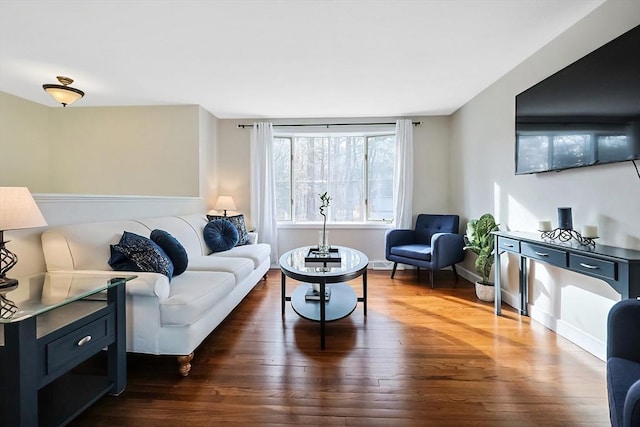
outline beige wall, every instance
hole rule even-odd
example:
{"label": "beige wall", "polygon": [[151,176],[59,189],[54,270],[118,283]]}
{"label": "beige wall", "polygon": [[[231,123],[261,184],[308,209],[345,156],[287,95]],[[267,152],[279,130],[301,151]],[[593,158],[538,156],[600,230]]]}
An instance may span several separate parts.
{"label": "beige wall", "polygon": [[[453,208],[468,218],[476,218],[486,212],[494,212],[503,230],[518,230],[535,232],[538,220],[549,219],[557,224],[557,206],[572,206],[574,225],[594,224],[599,227],[601,238],[598,243],[640,250],[640,182],[631,162],[598,166],[552,173],[514,176],[514,137],[515,95],[640,23],[640,1],[607,1],[593,13],[539,51],[460,109],[452,116],[452,191],[455,195]],[[604,282],[534,262],[530,273],[532,317],[603,358],[606,335],[606,318],[609,308],[620,296]],[[509,262],[502,274],[506,281],[507,300],[516,305],[518,259],[503,255]],[[472,257],[468,258],[463,266],[473,272]]]}
{"label": "beige wall", "polygon": [[0,91],[0,186],[28,186],[32,192],[50,192],[49,156],[49,117],[48,112],[49,108]]}
{"label": "beige wall", "polygon": [[27,186],[35,193],[64,193],[118,195],[185,196],[198,197],[210,191],[204,188],[211,179],[211,169],[207,169],[215,151],[216,118],[198,106],[108,107],[47,107],[4,93],[0,93],[0,148],[1,156],[0,181],[1,185]]}
{"label": "beige wall", "polygon": [[52,182],[51,192],[60,193],[176,196],[199,196],[200,171],[199,106],[155,106],[151,107],[50,108],[50,166]]}

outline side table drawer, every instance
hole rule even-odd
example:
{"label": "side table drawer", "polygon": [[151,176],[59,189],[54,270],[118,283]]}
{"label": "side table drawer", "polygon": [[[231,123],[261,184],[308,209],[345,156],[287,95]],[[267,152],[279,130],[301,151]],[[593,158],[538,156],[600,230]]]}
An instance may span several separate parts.
{"label": "side table drawer", "polygon": [[84,325],[45,345],[46,376],[72,368],[82,361],[90,357],[111,343],[115,340],[115,320],[114,313],[111,312],[85,325]]}
{"label": "side table drawer", "polygon": [[570,253],[569,264],[569,268],[584,274],[603,278],[607,279],[618,280],[617,269],[617,264],[616,262],[593,258]]}
{"label": "side table drawer", "polygon": [[567,252],[550,248],[526,242],[522,242],[521,249],[522,254],[530,258],[535,259],[554,265],[566,268],[567,266]]}
{"label": "side table drawer", "polygon": [[498,246],[500,250],[516,253],[520,253],[520,241],[513,239],[498,236]]}

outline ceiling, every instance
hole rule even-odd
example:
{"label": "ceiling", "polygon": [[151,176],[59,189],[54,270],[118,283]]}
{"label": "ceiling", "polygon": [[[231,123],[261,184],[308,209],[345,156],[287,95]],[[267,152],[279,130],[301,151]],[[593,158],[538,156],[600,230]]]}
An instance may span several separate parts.
{"label": "ceiling", "polygon": [[86,91],[86,96],[71,107],[198,104],[219,118],[299,118],[378,117],[450,114],[469,100],[604,2],[604,0],[544,0],[306,1],[302,0],[266,1],[34,1],[0,0],[0,90],[48,106],[57,106],[51,97],[42,90],[43,83],[56,83],[57,74],[74,78],[73,86]]}

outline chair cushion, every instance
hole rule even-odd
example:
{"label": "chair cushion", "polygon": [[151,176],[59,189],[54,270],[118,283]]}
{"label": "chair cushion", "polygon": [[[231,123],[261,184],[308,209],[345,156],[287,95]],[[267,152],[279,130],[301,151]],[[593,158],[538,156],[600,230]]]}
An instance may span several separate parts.
{"label": "chair cushion", "polygon": [[431,256],[432,250],[430,245],[416,244],[405,245],[395,246],[391,248],[391,254],[404,257],[427,261],[431,261]]}
{"label": "chair cushion", "polygon": [[207,245],[212,252],[219,252],[226,251],[234,247],[238,242],[239,238],[237,228],[230,222],[225,220],[219,219],[218,220],[210,221],[204,228],[203,233],[204,239]]}
{"label": "chair cushion", "polygon": [[630,387],[636,382],[640,380],[640,363],[616,357],[612,357],[607,362],[607,382],[612,426],[623,426],[623,420],[624,402]]}
{"label": "chair cushion", "polygon": [[416,220],[415,233],[415,242],[423,244],[430,244],[433,234],[438,233],[458,233],[459,225],[459,215],[437,214],[419,214]]}
{"label": "chair cushion", "polygon": [[168,255],[172,262],[174,267],[174,276],[180,275],[187,269],[188,263],[188,258],[186,250],[178,240],[169,233],[163,230],[155,229],[150,233],[150,239],[163,249],[166,254]]}

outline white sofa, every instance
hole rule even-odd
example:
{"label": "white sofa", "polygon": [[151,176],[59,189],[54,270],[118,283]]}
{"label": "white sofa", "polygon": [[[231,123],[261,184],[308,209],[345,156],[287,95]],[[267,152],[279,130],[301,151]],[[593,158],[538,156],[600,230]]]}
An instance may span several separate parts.
{"label": "white sofa", "polygon": [[68,271],[110,275],[123,273],[113,271],[108,263],[110,256],[110,245],[118,243],[124,230],[148,237],[153,229],[165,230],[172,235],[184,246],[189,258],[187,271],[169,280],[166,276],[156,273],[136,272],[137,278],[127,283],[127,352],[178,356],[179,369],[182,375],[188,375],[194,351],[202,342],[226,317],[267,273],[270,266],[271,247],[267,244],[257,243],[257,234],[250,233],[250,243],[224,252],[211,253],[204,240],[203,230],[208,221],[205,215],[193,215],[71,225],[53,228],[43,232],[42,241],[47,271]]}

